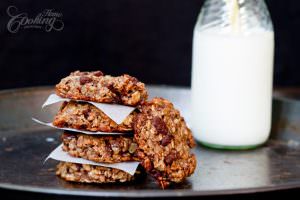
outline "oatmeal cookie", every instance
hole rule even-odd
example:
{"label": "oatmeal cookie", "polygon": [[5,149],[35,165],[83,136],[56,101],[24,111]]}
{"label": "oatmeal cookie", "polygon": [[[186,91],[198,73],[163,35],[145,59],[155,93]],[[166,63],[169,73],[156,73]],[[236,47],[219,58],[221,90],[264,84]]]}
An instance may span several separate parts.
{"label": "oatmeal cookie", "polygon": [[146,100],[148,96],[144,83],[138,81],[136,78],[126,74],[116,77],[105,75],[100,71],[89,72],[85,72],[75,71],[68,76],[62,79],[59,84],[56,85],[56,94],[64,98],[67,98],[77,100],[81,100],[97,102],[102,103],[114,103],[127,105],[131,106],[135,106]]}
{"label": "oatmeal cookie", "polygon": [[121,182],[125,182],[134,180],[134,176],[131,175],[121,170],[117,169],[91,165],[84,164],[80,164],[64,162],[60,162],[57,166],[56,175],[68,181],[86,183],[106,183]]}
{"label": "oatmeal cookie", "polygon": [[196,167],[196,156],[190,152],[190,148],[195,147],[195,142],[191,133],[184,120],[180,115],[179,111],[174,108],[172,103],[162,98],[154,98],[154,99],[141,105],[141,112],[135,116],[134,123],[134,138],[138,145],[137,155],[142,162],[141,164],[150,175],[152,175],[163,188],[167,187],[172,182],[178,183],[182,181],[193,173]]}
{"label": "oatmeal cookie", "polygon": [[72,101],[68,102],[64,102],[61,107],[60,110],[56,115],[53,122],[53,125],[58,127],[71,128],[75,129],[92,131],[97,132],[95,131],[110,132],[125,132],[132,131],[132,125],[134,112],[127,116],[127,118],[119,125],[111,119],[103,112],[93,105],[85,102],[79,102]]}
{"label": "oatmeal cookie", "polygon": [[61,136],[63,144],[63,150],[69,154],[74,157],[78,157],[97,162],[113,163],[129,161],[138,161],[138,158],[134,156],[137,148],[137,143],[133,142],[133,138],[129,136],[94,136],[83,134],[78,134],[71,132],[65,131]]}

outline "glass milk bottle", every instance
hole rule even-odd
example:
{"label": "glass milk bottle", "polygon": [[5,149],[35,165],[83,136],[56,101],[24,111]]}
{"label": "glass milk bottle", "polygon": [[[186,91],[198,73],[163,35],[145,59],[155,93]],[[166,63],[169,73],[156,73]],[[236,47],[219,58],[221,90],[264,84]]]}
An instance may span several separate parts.
{"label": "glass milk bottle", "polygon": [[201,143],[209,147],[227,149],[246,149],[253,148],[266,142],[270,134],[273,73],[274,45],[274,33],[272,23],[266,6],[263,0],[206,0],[204,4],[194,29],[193,44],[192,67],[192,116],[191,125],[195,138]]}

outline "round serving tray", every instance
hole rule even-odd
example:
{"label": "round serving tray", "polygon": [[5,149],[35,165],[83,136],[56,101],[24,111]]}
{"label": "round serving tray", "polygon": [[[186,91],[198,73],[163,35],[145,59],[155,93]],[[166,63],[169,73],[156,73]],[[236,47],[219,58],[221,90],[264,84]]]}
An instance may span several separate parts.
{"label": "round serving tray", "polygon": [[[216,195],[227,194],[237,194],[293,188],[300,188],[300,102],[290,94],[288,98],[283,96],[284,92],[276,91],[273,103],[273,126],[270,140],[263,146],[254,150],[242,151],[224,151],[208,149],[198,145],[194,150],[198,161],[196,172],[184,182],[164,190],[160,189],[150,177],[145,178],[132,183],[99,185],[93,184],[79,184],[66,182],[55,176],[55,169],[56,161],[49,161],[43,164],[44,159],[60,142],[59,138],[61,131],[48,128],[32,122],[31,117],[37,117],[45,121],[50,121],[60,105],[55,105],[42,110],[41,106],[49,94],[53,92],[52,87],[37,87],[4,91],[0,92],[0,188],[44,193],[86,196],[113,197],[162,197]],[[172,101],[189,123],[191,117],[189,111],[190,90],[186,88],[159,86],[150,86],[149,91],[151,97],[157,96],[164,97]]]}

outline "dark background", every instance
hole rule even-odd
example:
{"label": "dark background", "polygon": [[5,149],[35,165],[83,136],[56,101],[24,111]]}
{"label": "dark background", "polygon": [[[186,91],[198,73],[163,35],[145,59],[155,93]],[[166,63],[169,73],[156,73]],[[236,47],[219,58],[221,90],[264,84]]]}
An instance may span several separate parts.
{"label": "dark background", "polygon": [[[117,75],[123,73],[128,73],[147,83],[190,86],[192,31],[203,1],[199,0],[101,0],[77,1],[63,0],[59,1],[49,0],[37,1],[29,0],[1,1],[0,6],[0,21],[0,89],[32,86],[37,85],[49,85],[57,83],[60,79],[76,69],[87,70],[94,70],[99,69],[108,74]],[[300,1],[292,0],[266,0],[271,13],[276,33],[276,47],[274,81],[276,86],[300,86],[299,50],[300,42]],[[10,18],[5,11],[11,5],[16,6],[20,12],[27,12],[29,17],[34,17],[45,9],[52,9],[63,14],[64,30],[46,32],[39,29],[24,29],[15,34],[8,32],[6,26]]]}
{"label": "dark background", "polygon": [[[190,86],[192,31],[203,0],[83,0],[79,1],[65,0],[45,0],[41,1],[27,0],[19,0],[9,1],[1,0],[0,5],[0,89],[55,84],[64,76],[77,69],[84,70],[101,70],[108,74],[117,75],[123,73],[130,73],[146,83],[178,85]],[[276,36],[276,44],[274,81],[276,86],[300,86],[299,50],[300,44],[300,1],[294,0],[266,0],[273,20]],[[64,28],[60,33],[55,31],[47,32],[36,29],[21,30],[15,34],[8,32],[6,26],[10,18],[6,12],[6,8],[11,5],[16,6],[20,12],[26,12],[30,17],[34,17],[45,9],[52,9],[63,14]],[[221,197],[220,199],[268,199],[272,197],[282,197],[297,196],[299,189],[294,190],[270,192],[247,195]],[[67,199],[63,197],[47,197],[37,194],[27,194],[23,192],[8,191],[0,189],[0,194],[7,199]]]}

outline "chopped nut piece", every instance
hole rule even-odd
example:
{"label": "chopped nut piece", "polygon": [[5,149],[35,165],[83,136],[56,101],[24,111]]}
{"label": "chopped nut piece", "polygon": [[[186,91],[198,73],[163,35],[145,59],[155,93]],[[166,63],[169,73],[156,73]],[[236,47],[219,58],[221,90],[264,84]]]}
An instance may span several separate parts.
{"label": "chopped nut piece", "polygon": [[136,151],[137,147],[137,144],[135,143],[131,143],[129,148],[129,152],[132,154]]}

